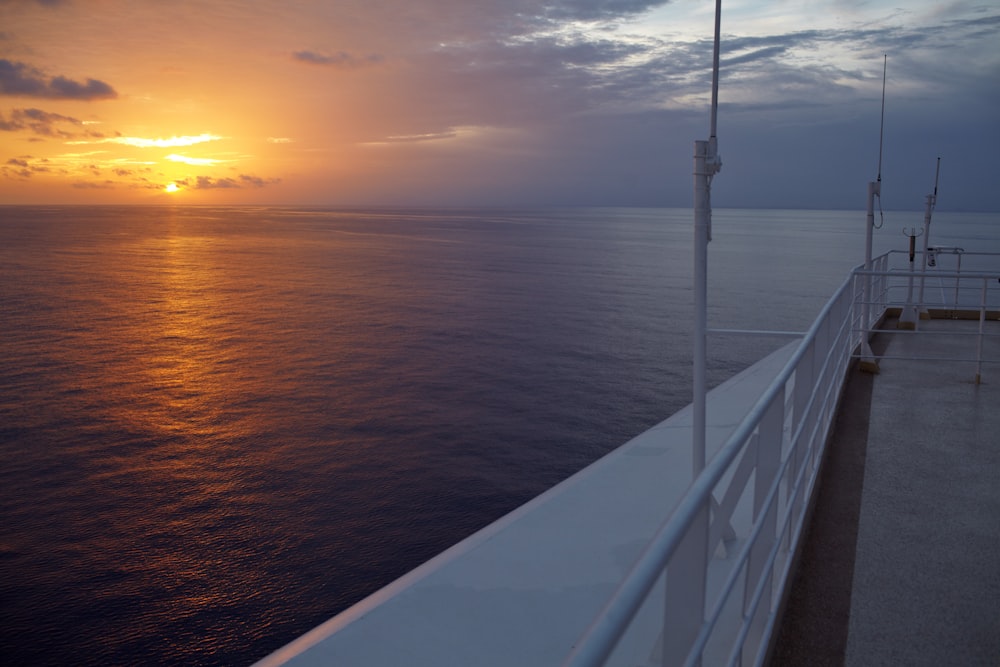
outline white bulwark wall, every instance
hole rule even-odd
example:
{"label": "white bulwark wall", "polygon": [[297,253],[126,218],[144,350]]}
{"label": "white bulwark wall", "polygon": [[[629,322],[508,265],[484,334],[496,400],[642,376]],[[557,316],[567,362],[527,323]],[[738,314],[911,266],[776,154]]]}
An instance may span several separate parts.
{"label": "white bulwark wall", "polygon": [[[437,667],[444,665],[553,666],[563,661],[691,483],[691,406],[687,407],[556,486],[349,609],[257,663],[258,667],[324,665],[398,665]],[[707,416],[707,457],[713,455],[783,367],[798,344],[796,340],[709,393]]]}

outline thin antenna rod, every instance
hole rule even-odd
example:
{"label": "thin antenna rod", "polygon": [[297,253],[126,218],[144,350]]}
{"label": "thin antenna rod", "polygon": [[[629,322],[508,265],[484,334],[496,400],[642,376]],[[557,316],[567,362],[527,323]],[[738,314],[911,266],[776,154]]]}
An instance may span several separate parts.
{"label": "thin antenna rod", "polygon": [[936,200],[938,188],[938,184],[941,158],[938,156],[937,161],[934,189],[933,192],[935,203],[936,205]]}
{"label": "thin antenna rod", "polygon": [[713,61],[713,73],[712,90],[711,109],[710,140],[716,139],[717,135],[718,92],[719,84],[720,54],[721,5],[721,0],[717,0],[716,5],[714,36]]}
{"label": "thin antenna rod", "polygon": [[883,141],[885,102],[886,81],[887,61],[887,54],[884,55],[883,81],[880,126],[879,151],[877,182],[881,183],[881,169],[882,163]]}

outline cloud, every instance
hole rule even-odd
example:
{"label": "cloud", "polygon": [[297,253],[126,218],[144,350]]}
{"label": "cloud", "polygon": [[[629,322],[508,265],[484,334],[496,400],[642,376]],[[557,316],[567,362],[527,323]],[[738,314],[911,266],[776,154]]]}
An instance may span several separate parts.
{"label": "cloud", "polygon": [[[289,144],[293,126],[296,150],[276,148],[298,181],[278,194],[319,200],[332,196],[376,202],[388,197],[518,201],[687,203],[690,140],[704,137],[710,88],[712,23],[709,7],[677,2],[662,12],[663,0],[419,0],[410,3],[374,2],[339,3],[336,10],[319,1],[253,12],[245,2],[209,3],[199,10],[199,22],[188,25],[182,11],[163,15],[155,30],[172,40],[170,62],[189,73],[202,66],[211,76],[261,82],[244,90],[227,89],[213,109],[232,113],[231,92],[242,109],[260,110],[242,131],[262,144]],[[841,177],[826,172],[857,174],[867,166],[846,163],[877,141],[882,52],[889,52],[886,165],[903,150],[892,134],[906,122],[923,133],[906,136],[907,152],[944,133],[976,135],[931,149],[982,160],[976,146],[996,144],[995,112],[998,92],[995,82],[1000,52],[990,48],[1000,22],[997,10],[981,2],[938,5],[922,0],[897,11],[891,4],[832,1],[799,10],[798,6],[737,3],[723,14],[720,140],[727,167],[719,181],[719,202],[763,204],[792,201],[786,181],[795,182],[803,202]],[[203,164],[173,168],[212,174],[200,181],[190,174],[191,187],[251,195],[272,181],[241,172],[264,169],[241,153],[226,171]],[[23,48],[21,28],[0,24],[17,42],[5,57],[38,65],[59,62],[58,43],[73,44],[72,33],[111,45],[98,10],[88,19],[81,10],[80,26],[46,42],[45,62]],[[168,134],[113,139],[164,162],[163,154],[232,156],[205,147],[188,148]],[[67,120],[17,118],[5,107],[4,128],[41,122],[33,139],[94,129]],[[111,72],[95,64],[79,70],[47,64],[47,76],[21,65],[19,79],[40,81],[49,87],[54,73]],[[168,103],[176,81],[149,69],[149,98]],[[766,168],[738,178],[743,165],[758,162],[757,153],[784,158],[767,166],[782,177],[765,181]],[[201,48],[246,53],[248,58],[227,60],[226,71]],[[269,102],[295,113],[277,126]],[[24,1],[42,22],[54,13]],[[64,106],[58,110],[89,119],[78,107]],[[212,106],[213,90],[205,90],[203,111]],[[139,3],[136,12],[154,11],[148,3]],[[678,195],[664,182],[679,182]],[[141,111],[153,123],[152,106]],[[16,149],[38,153],[42,146]],[[104,161],[104,174],[117,178]]]}
{"label": "cloud", "polygon": [[240,182],[249,187],[258,188],[262,188],[268,185],[272,185],[279,184],[282,180],[277,178],[265,179],[251,175],[241,174],[239,177]]}
{"label": "cloud", "polygon": [[187,179],[175,181],[178,185],[194,189],[226,189],[259,188],[280,183],[282,179],[266,179],[251,175],[241,174],[236,178],[225,177],[223,178],[214,178],[207,176],[199,176],[194,179]]}
{"label": "cloud", "polygon": [[778,45],[758,49],[741,55],[727,58],[724,62],[720,62],[720,69],[723,67],[729,68],[734,66],[762,60],[769,60],[786,53],[789,47],[786,45]]}
{"label": "cloud", "polygon": [[7,5],[18,4],[29,4],[33,3],[49,7],[54,7],[67,4],[69,0],[0,0],[0,5],[9,4]]}
{"label": "cloud", "polygon": [[377,54],[373,54],[363,58],[359,58],[343,51],[330,55],[325,55],[315,52],[307,50],[293,52],[292,56],[293,60],[313,65],[330,66],[342,68],[351,68],[366,65],[378,64],[383,61],[383,57]]}
{"label": "cloud", "polygon": [[207,133],[201,135],[175,136],[168,138],[125,137],[123,136],[103,138],[96,141],[78,141],[66,142],[72,145],[109,143],[144,148],[156,148],[183,147],[223,139],[223,137]]}
{"label": "cloud", "polygon": [[41,72],[24,63],[0,59],[0,95],[56,99],[91,100],[117,98],[117,92],[105,82],[88,78],[84,84],[61,76],[48,78]]}
{"label": "cloud", "polygon": [[231,178],[218,178],[214,179],[206,176],[198,176],[193,185],[194,189],[223,189],[240,188],[240,184]]}
{"label": "cloud", "polygon": [[175,154],[168,154],[165,159],[175,162],[183,163],[194,166],[209,166],[228,161],[226,160],[214,159],[210,158],[198,158]]}
{"label": "cloud", "polygon": [[76,181],[71,184],[73,188],[80,189],[114,189],[117,185],[114,181],[108,180],[103,181]]}
{"label": "cloud", "polygon": [[432,141],[455,138],[459,136],[459,131],[450,129],[445,131],[432,133],[426,133],[411,135],[398,135],[386,137],[383,141],[375,142],[369,142],[369,145],[381,145],[391,143],[398,143]]}
{"label": "cloud", "polygon": [[589,21],[608,20],[638,15],[656,7],[668,4],[670,0],[563,0],[544,4],[541,13],[536,15],[559,21],[570,20],[579,21]]}
{"label": "cloud", "polygon": [[0,173],[6,178],[23,180],[31,178],[34,174],[41,173],[48,173],[52,171],[47,163],[47,159],[37,159],[33,156],[29,155],[24,155],[8,159],[0,168]]}
{"label": "cloud", "polygon": [[[28,108],[26,109],[13,109],[8,119],[0,112],[0,131],[28,131],[38,136],[48,137],[69,138],[81,136],[80,132],[64,129],[66,125],[75,128],[82,127],[86,124],[73,117],[44,111],[36,108]],[[103,137],[100,133],[88,132],[81,134],[94,137]]]}

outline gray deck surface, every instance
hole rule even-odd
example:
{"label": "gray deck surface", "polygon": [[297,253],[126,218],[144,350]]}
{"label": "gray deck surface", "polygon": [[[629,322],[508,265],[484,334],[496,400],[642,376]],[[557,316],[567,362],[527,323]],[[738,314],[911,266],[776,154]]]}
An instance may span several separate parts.
{"label": "gray deck surface", "polygon": [[[968,363],[882,359],[878,376],[853,371],[824,468],[812,522],[773,655],[772,665],[832,665],[865,666],[892,665],[1000,665],[1000,364],[983,365],[981,385],[974,384],[975,366]],[[975,338],[881,334],[873,346],[876,355],[956,357],[974,354]],[[979,322],[921,321],[920,330],[976,332]],[[986,340],[983,358],[1000,360],[1000,339]],[[1000,333],[1000,322],[987,322],[988,331]]]}

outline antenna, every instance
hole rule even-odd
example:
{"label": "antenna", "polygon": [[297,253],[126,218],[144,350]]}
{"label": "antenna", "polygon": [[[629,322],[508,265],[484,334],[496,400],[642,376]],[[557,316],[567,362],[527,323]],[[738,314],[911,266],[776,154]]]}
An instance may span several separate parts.
{"label": "antenna", "polygon": [[938,184],[940,169],[941,158],[938,156],[937,161],[935,179],[933,194],[933,204],[936,205],[936,200],[938,188]]}
{"label": "antenna", "polygon": [[714,143],[717,137],[718,90],[719,86],[720,54],[721,3],[721,0],[716,3],[714,34],[713,61],[713,72],[711,106],[710,133],[710,141]]}
{"label": "antenna", "polygon": [[881,184],[881,169],[882,163],[883,141],[885,106],[886,77],[887,67],[887,54],[884,55],[883,80],[881,110],[879,144],[879,152],[877,176],[877,182]]}

